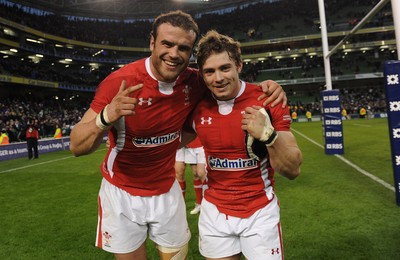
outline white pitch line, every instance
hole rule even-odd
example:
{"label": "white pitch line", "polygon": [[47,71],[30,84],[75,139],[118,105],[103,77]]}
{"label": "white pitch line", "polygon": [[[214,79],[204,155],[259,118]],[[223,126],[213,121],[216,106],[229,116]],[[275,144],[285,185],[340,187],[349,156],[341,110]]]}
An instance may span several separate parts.
{"label": "white pitch line", "polygon": [[[368,172],[356,165],[342,156],[340,155],[335,154],[336,157],[362,174],[368,177],[382,185],[386,188],[395,192],[395,188],[391,185],[383,180]],[[321,148],[324,149],[324,146],[320,144],[303,134],[296,130],[292,128],[291,129],[291,130],[309,141]]]}
{"label": "white pitch line", "polygon": [[19,170],[29,168],[36,166],[50,163],[67,159],[74,157],[75,156],[67,156],[69,157],[65,157],[48,161],[44,162],[37,163],[35,164],[27,165],[22,167],[14,168],[8,170],[2,171],[0,171],[0,175],[1,173],[5,173]]}
{"label": "white pitch line", "polygon": [[[65,157],[48,161],[44,162],[42,162],[34,164],[28,165],[21,167],[9,169],[4,171],[0,171],[0,174],[3,173],[11,172],[23,169],[34,167],[40,165],[51,163],[67,159],[74,158],[74,156],[68,156],[66,157]],[[96,150],[95,152],[106,150],[107,149],[98,149],[100,150]]]}

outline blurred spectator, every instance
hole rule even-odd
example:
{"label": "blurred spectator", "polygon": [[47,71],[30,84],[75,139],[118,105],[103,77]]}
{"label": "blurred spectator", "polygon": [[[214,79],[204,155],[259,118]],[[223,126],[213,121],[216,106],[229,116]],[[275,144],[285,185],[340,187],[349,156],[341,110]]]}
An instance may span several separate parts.
{"label": "blurred spectator", "polygon": [[291,112],[292,122],[297,122],[297,118],[298,116],[296,110],[294,110]]}
{"label": "blurred spectator", "polygon": [[7,132],[5,128],[4,127],[1,131],[0,140],[0,145],[6,145],[10,143],[9,140],[9,136],[8,138]]}
{"label": "blurred spectator", "polygon": [[53,137],[57,139],[60,138],[62,138],[62,132],[60,126],[59,128],[59,124],[56,124],[55,128],[56,128],[55,132]]}
{"label": "blurred spectator", "polygon": [[29,120],[27,124],[26,132],[26,136],[28,153],[28,158],[29,160],[34,159],[39,159],[38,146],[39,133],[38,128],[37,121]]}
{"label": "blurred spectator", "polygon": [[306,116],[308,122],[312,122],[312,113],[308,110],[307,109]]}

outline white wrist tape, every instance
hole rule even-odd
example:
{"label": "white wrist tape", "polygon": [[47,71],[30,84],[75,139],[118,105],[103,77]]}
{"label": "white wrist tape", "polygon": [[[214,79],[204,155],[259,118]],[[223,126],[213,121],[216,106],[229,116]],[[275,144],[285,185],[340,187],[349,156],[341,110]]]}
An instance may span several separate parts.
{"label": "white wrist tape", "polygon": [[102,130],[104,130],[111,125],[112,125],[108,117],[107,110],[108,104],[96,117],[96,123],[97,127],[98,127]]}
{"label": "white wrist tape", "polygon": [[107,111],[108,105],[106,105],[106,106],[103,110],[103,114],[104,120],[106,124],[106,125],[110,126],[111,124],[111,123],[108,117],[108,113]]}
{"label": "white wrist tape", "polygon": [[262,107],[259,111],[266,116],[266,119],[264,125],[263,132],[259,140],[264,143],[268,146],[271,146],[276,140],[278,136],[273,127],[269,116],[265,109],[263,108]]}
{"label": "white wrist tape", "polygon": [[276,132],[275,133],[274,128],[271,123],[270,118],[268,114],[264,108],[260,109],[261,114],[262,112],[266,117],[266,118],[260,139],[256,139],[248,133],[246,131],[246,140],[245,138],[247,154],[251,158],[253,158],[259,161],[266,156],[268,152],[266,147],[264,146],[270,146],[274,143],[278,136]]}

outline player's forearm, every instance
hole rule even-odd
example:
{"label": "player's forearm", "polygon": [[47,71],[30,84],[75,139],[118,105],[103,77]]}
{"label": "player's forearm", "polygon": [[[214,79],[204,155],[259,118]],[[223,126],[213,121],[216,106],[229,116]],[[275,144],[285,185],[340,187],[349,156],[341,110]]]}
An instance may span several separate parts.
{"label": "player's forearm", "polygon": [[289,136],[286,132],[285,134],[281,133],[278,133],[278,137],[274,144],[268,147],[268,151],[270,156],[271,166],[278,172],[285,177],[289,179],[294,179],[299,176],[301,171],[300,167],[303,160],[302,154],[294,138],[290,133]]}
{"label": "player's forearm", "polygon": [[196,138],[196,133],[188,132],[184,130],[182,132],[180,148],[184,147]]}
{"label": "player's forearm", "polygon": [[302,162],[302,155],[299,149],[294,147],[290,147],[292,148],[287,148],[285,153],[280,155],[278,159],[274,168],[275,170],[285,177],[292,180],[299,176],[301,171],[300,166]]}
{"label": "player's forearm", "polygon": [[105,130],[100,129],[96,124],[94,120],[85,123],[81,122],[74,126],[74,128],[72,129],[70,137],[71,137],[70,149],[75,156],[79,156],[89,154],[95,151],[99,147],[102,142],[103,138],[105,134]]}

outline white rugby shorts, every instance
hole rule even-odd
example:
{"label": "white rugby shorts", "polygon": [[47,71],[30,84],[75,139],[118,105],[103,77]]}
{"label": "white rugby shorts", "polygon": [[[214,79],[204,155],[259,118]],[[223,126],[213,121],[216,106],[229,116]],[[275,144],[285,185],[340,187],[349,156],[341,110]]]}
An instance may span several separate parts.
{"label": "white rugby shorts", "polygon": [[176,161],[180,162],[184,162],[188,164],[205,164],[206,162],[205,155],[203,147],[193,148],[189,148],[183,147],[179,149],[178,149],[176,153]]}
{"label": "white rugby shorts", "polygon": [[181,148],[176,151],[176,155],[175,160],[178,162],[185,162],[185,152],[186,148],[184,147]]}
{"label": "white rugby shorts", "polygon": [[278,200],[275,195],[273,200],[265,207],[256,211],[253,215],[248,218],[240,218],[229,216],[219,212],[215,205],[203,198],[199,220],[199,246],[200,252],[204,257],[213,258],[220,258],[232,256],[242,252],[246,259],[257,260],[277,260],[283,259],[283,250],[280,220],[280,209],[278,204]]}
{"label": "white rugby shorts", "polygon": [[113,185],[103,178],[98,198],[99,206],[98,225],[97,229],[96,246],[101,248],[106,251],[113,253],[128,253],[136,250],[145,242],[148,234],[150,239],[159,245],[173,248],[180,247],[188,243],[191,236],[186,217],[186,208],[181,189],[177,181],[175,181],[169,192],[161,195],[145,197],[139,196],[134,196],[119,188]]}

